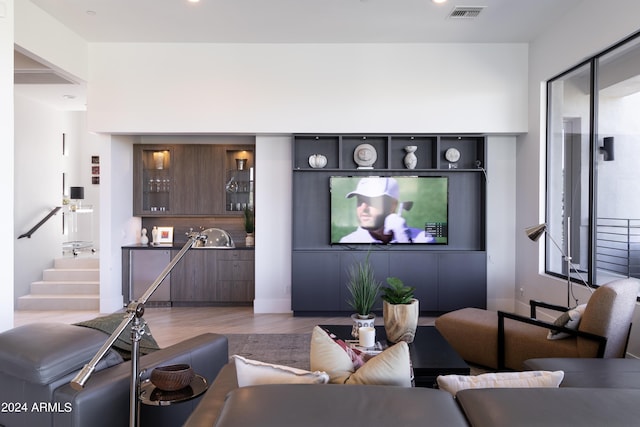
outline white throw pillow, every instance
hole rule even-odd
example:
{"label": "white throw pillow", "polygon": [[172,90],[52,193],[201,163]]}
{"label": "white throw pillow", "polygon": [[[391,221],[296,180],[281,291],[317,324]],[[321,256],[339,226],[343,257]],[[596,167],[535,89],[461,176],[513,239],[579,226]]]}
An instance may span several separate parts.
{"label": "white throw pillow", "polygon": [[490,373],[473,376],[455,375],[442,375],[437,377],[438,387],[450,393],[455,397],[456,393],[461,390],[475,388],[525,388],[558,387],[565,376],[563,371],[527,371],[525,372],[516,372]]}
{"label": "white throw pillow", "polygon": [[[554,325],[559,326],[563,326],[576,331],[580,323],[581,318],[586,308],[586,304],[582,304],[561,314],[554,322]],[[571,335],[565,332],[557,331],[553,330],[549,330],[547,337],[547,339],[552,340],[567,338],[571,336]]]}
{"label": "white throw pillow", "polygon": [[273,384],[291,384],[295,383],[322,384],[326,384],[329,380],[328,373],[319,371],[313,372],[296,368],[262,362],[244,358],[238,355],[233,355],[232,358],[235,364],[237,375],[238,386],[243,387],[252,385]]}
{"label": "white throw pillow", "polygon": [[412,377],[412,372],[408,344],[404,342],[400,342],[386,349],[377,355],[369,359],[366,363],[356,370],[352,360],[345,350],[330,337],[325,330],[316,325],[312,333],[310,359],[311,369],[327,372],[330,378],[329,382],[335,384],[359,384],[392,385],[406,387],[411,387]]}

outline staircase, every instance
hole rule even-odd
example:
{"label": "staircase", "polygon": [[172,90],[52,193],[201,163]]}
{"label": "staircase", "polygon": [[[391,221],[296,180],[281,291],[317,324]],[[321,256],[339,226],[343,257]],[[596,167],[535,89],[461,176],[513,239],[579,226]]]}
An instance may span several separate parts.
{"label": "staircase", "polygon": [[72,258],[61,258],[54,260],[54,268],[43,270],[43,281],[36,281],[31,284],[31,293],[18,298],[16,310],[99,310],[99,258],[74,257]]}

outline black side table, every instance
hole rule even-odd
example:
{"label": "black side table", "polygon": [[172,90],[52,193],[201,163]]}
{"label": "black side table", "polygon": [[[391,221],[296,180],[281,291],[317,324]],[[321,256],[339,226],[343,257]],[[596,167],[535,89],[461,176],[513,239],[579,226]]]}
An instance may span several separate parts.
{"label": "black side table", "polygon": [[206,379],[199,375],[196,375],[188,386],[182,389],[174,391],[164,391],[159,389],[153,385],[149,379],[141,383],[139,397],[140,401],[144,404],[155,406],[166,406],[190,400],[200,395],[206,391],[208,387]]}

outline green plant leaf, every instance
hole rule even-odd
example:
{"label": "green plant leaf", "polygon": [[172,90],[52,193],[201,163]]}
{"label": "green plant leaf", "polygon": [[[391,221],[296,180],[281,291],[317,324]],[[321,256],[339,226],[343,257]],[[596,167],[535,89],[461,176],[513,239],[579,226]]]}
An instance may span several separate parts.
{"label": "green plant leaf", "polygon": [[409,304],[414,298],[415,287],[405,286],[402,280],[396,277],[388,277],[386,280],[389,286],[382,288],[382,294],[381,298],[391,304]]}
{"label": "green plant leaf", "polygon": [[347,287],[351,296],[346,302],[359,314],[366,315],[370,314],[380,291],[381,285],[375,278],[373,269],[369,262],[369,254],[368,252],[365,261],[353,264],[349,267]]}

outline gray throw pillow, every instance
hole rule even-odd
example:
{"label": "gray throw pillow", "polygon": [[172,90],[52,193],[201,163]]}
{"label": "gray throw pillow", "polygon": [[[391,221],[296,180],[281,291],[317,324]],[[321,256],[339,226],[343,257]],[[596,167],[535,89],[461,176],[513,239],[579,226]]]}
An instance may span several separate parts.
{"label": "gray throw pillow", "polygon": [[[553,323],[556,326],[560,326],[568,328],[573,330],[577,330],[583,313],[586,306],[586,304],[582,304],[561,314]],[[552,340],[567,338],[571,336],[569,333],[554,330],[550,329],[548,334],[547,339]]]}

